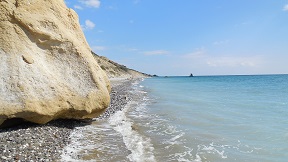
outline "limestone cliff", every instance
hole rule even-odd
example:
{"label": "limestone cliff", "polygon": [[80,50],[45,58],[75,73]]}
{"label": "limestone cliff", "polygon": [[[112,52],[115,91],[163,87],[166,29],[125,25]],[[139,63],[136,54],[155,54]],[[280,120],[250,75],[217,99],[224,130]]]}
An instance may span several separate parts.
{"label": "limestone cliff", "polygon": [[92,53],[94,57],[97,61],[101,68],[105,71],[107,75],[110,79],[115,78],[136,78],[151,77],[151,75],[140,72],[126,67],[126,66],[119,64],[103,56],[99,56],[93,52]]}
{"label": "limestone cliff", "polygon": [[68,9],[63,0],[0,0],[0,105],[0,126],[6,119],[15,118],[21,118],[25,120],[37,123],[45,123],[51,120],[59,118],[74,118],[78,119],[94,117],[100,115],[109,104],[110,99],[109,96],[110,86],[108,78],[92,56],[90,50],[80,26],[77,15],[72,9]]}

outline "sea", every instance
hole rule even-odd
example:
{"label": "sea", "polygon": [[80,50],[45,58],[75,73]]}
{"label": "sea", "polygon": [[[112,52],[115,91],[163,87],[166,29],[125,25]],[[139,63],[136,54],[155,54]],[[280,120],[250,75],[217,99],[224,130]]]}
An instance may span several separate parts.
{"label": "sea", "polygon": [[66,148],[62,155],[62,161],[94,161],[105,162],[109,161],[122,162],[192,162],[230,162],[234,161],[241,162],[288,162],[288,75],[237,75],[234,76],[157,77],[134,81],[131,92],[133,97],[123,110],[117,112],[108,119],[94,122],[90,125],[83,127],[77,127],[70,137],[72,142]]}

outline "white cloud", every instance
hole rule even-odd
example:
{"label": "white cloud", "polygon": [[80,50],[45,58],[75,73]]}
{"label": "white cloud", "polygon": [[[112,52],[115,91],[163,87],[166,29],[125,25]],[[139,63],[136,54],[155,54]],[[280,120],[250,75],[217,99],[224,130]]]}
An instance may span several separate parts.
{"label": "white cloud", "polygon": [[104,7],[109,10],[118,10],[118,5],[117,4],[114,4]]}
{"label": "white cloud", "polygon": [[209,58],[206,62],[206,63],[208,66],[217,67],[253,67],[257,66],[260,62],[261,59],[254,57],[218,57],[216,58]]}
{"label": "white cloud", "polygon": [[284,11],[288,11],[288,4],[286,4],[283,8]]}
{"label": "white cloud", "polygon": [[234,27],[238,27],[236,28],[242,27],[246,27],[254,23],[251,21],[244,21],[246,22],[242,22],[234,25]]}
{"label": "white cloud", "polygon": [[140,50],[136,48],[128,48],[127,51],[133,52],[138,51]]}
{"label": "white cloud", "polygon": [[156,50],[152,51],[149,51],[141,52],[145,55],[164,55],[170,53],[168,51],[164,50]]}
{"label": "white cloud", "polygon": [[208,49],[204,47],[196,49],[190,53],[185,54],[180,57],[174,59],[173,65],[177,64],[177,69],[181,69],[181,70],[188,74],[192,72],[196,74],[198,73],[202,75],[219,74],[242,74],[259,73],[257,70],[261,69],[265,63],[265,60],[262,55],[257,55],[253,53],[249,54],[248,53],[244,54],[238,54],[237,52],[232,54],[225,54],[216,52],[212,52]]}
{"label": "white cloud", "polygon": [[95,26],[95,25],[92,21],[88,20],[86,20],[85,23],[84,29],[88,29],[92,30]]}
{"label": "white cloud", "polygon": [[107,49],[105,46],[92,46],[92,48],[91,46],[92,50],[97,52],[98,51],[103,51]]}
{"label": "white cloud", "polygon": [[217,45],[215,46],[220,45],[224,45],[229,43],[229,40],[220,40],[222,41],[217,41],[213,42],[213,45]]}
{"label": "white cloud", "polygon": [[206,53],[206,52],[205,48],[201,47],[203,48],[199,48],[197,49],[191,53],[189,53],[182,56],[185,58],[195,58],[204,57]]}
{"label": "white cloud", "polygon": [[79,2],[87,6],[88,7],[90,7],[99,8],[101,3],[100,0],[79,0]]}
{"label": "white cloud", "polygon": [[74,5],[74,8],[77,9],[82,10],[83,8],[82,7],[78,5]]}

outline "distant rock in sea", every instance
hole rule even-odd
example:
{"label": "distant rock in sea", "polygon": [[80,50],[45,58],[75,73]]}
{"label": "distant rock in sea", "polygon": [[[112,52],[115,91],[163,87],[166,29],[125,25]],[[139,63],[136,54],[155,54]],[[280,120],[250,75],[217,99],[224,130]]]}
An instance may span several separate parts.
{"label": "distant rock in sea", "polygon": [[90,118],[98,116],[108,107],[110,101],[109,92],[111,88],[109,82],[108,78],[91,54],[91,51],[82,31],[79,23],[77,14],[71,9],[67,8],[63,0],[47,0],[43,1],[17,0],[0,0],[0,41],[0,95],[0,126],[6,119],[19,118],[28,121],[42,124],[54,119],[61,118],[72,118],[77,119]]}

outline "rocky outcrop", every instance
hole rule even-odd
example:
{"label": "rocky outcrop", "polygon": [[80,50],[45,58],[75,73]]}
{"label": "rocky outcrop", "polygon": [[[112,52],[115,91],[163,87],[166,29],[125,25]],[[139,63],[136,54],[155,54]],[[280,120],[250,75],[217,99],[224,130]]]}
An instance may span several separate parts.
{"label": "rocky outcrop", "polygon": [[104,70],[110,79],[115,78],[136,78],[151,77],[151,75],[140,72],[126,67],[126,66],[119,64],[103,56],[100,56],[92,52],[93,55],[96,60],[102,69],[103,70]]}
{"label": "rocky outcrop", "polygon": [[91,54],[89,47],[79,24],[77,15],[72,9],[68,9],[63,0],[0,0],[0,96],[0,126],[6,119],[18,118],[37,123],[45,123],[51,120],[59,118],[74,118],[79,119],[95,117],[102,113],[109,104],[110,99],[109,97],[110,85],[106,75],[97,63]]}

